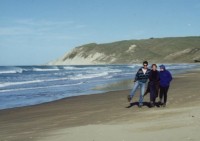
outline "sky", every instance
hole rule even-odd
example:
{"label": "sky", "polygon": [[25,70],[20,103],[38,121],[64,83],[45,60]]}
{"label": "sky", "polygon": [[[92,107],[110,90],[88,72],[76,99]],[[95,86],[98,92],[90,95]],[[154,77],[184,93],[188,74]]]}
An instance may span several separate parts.
{"label": "sky", "polygon": [[42,65],[46,63],[62,56],[67,52],[78,46],[89,43],[105,43],[123,40],[136,39],[145,39],[153,37],[155,38],[189,36],[200,36],[200,0],[0,0],[0,66],[7,66],[11,65],[15,66],[20,65]]}

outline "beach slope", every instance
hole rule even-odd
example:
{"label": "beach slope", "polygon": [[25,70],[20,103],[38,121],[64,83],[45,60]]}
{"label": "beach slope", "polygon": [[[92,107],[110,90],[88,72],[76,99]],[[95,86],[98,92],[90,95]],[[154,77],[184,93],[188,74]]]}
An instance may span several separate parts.
{"label": "beach slope", "polygon": [[[128,141],[137,140],[144,141],[148,140],[173,141],[181,140],[186,141],[190,140],[195,141],[199,140],[200,136],[199,132],[200,130],[200,100],[199,89],[200,91],[199,82],[200,80],[199,71],[194,71],[175,76],[169,91],[168,104],[166,108],[161,108],[157,107],[149,109],[147,105],[140,109],[136,105],[131,107],[127,107],[128,103],[125,97],[129,94],[130,90],[119,91],[93,95],[73,97],[64,99],[49,103],[26,107],[3,110],[0,111],[0,140],[15,141],[25,141],[29,140],[44,141],[81,141]],[[138,92],[134,98],[134,102],[138,100],[139,93]],[[149,94],[145,98],[145,102],[149,102]]]}

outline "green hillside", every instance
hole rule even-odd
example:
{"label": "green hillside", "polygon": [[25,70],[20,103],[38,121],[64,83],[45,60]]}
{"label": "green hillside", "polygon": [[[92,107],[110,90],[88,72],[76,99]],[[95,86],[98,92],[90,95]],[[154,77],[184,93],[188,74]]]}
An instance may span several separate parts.
{"label": "green hillside", "polygon": [[[72,51],[66,54],[62,57],[57,60],[50,63],[51,64],[122,64],[138,63],[144,60],[154,61],[155,62],[182,63],[191,63],[200,60],[200,36],[196,37],[180,37],[158,38],[153,38],[141,40],[127,40],[110,43],[100,44],[93,43],[77,47]],[[78,63],[78,59],[82,62],[79,63]]]}

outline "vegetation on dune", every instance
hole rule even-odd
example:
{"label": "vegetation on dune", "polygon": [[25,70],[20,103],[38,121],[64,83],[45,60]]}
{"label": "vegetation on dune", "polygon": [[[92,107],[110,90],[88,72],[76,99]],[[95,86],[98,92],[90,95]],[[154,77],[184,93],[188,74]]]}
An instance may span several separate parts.
{"label": "vegetation on dune", "polygon": [[65,55],[63,61],[67,59],[72,59],[77,56],[85,58],[92,57],[97,53],[102,54],[102,56],[99,56],[93,60],[96,64],[100,63],[111,64],[123,64],[138,63],[144,60],[147,60],[157,62],[161,62],[178,63],[176,62],[186,63],[199,62],[200,60],[200,36],[196,36],[194,37],[178,37],[158,38],[154,38],[139,40],[126,40],[109,43],[102,44],[98,44],[94,43],[83,45],[79,47],[77,47],[71,52]]}

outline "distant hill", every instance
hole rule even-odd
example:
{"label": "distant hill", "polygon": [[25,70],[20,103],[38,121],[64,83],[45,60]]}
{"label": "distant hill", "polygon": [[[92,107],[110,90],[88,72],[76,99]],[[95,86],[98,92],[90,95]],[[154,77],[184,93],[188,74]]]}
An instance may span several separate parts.
{"label": "distant hill", "polygon": [[67,52],[61,57],[54,61],[48,63],[48,65],[81,65],[104,64],[127,64],[140,63],[144,60],[147,60],[151,62],[160,63],[191,63],[200,61],[200,36],[195,37],[180,37],[158,38],[154,38],[139,40],[127,40],[110,43],[100,44],[93,43],[74,48],[71,52]]}

